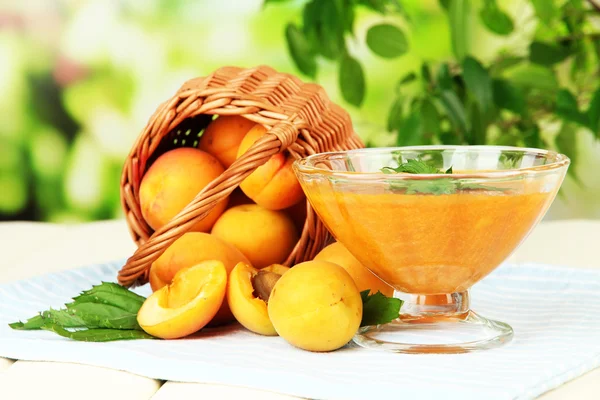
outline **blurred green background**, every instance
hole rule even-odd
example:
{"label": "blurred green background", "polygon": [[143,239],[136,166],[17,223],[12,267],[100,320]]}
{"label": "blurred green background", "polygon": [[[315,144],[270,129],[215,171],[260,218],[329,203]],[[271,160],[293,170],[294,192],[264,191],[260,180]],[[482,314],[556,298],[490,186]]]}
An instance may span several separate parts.
{"label": "blurred green background", "polygon": [[[133,142],[159,103],[167,99],[186,79],[206,75],[222,65],[253,66],[267,64],[281,71],[299,74],[288,52],[284,33],[287,23],[301,20],[302,1],[274,2],[264,7],[263,0],[184,1],[174,0],[9,1],[0,2],[0,184],[0,219],[69,222],[121,217],[119,186],[122,164]],[[387,114],[394,99],[390,74],[395,78],[418,68],[423,59],[443,60],[452,56],[447,18],[437,0],[408,0],[402,2],[411,19],[409,52],[395,60],[381,59],[367,50],[365,35],[369,26],[382,21],[393,21],[402,25],[402,17],[383,16],[366,8],[358,10],[355,23],[355,38],[348,44],[364,66],[368,89],[362,108],[346,103],[339,92],[336,64],[320,58],[316,81],[324,86],[333,100],[344,106],[351,113],[357,132],[372,146],[394,145],[396,137],[385,129]],[[600,218],[600,145],[588,129],[575,127],[577,161],[575,179],[570,175],[565,183],[547,218]],[[474,21],[472,51],[480,60],[488,62],[503,48],[527,49],[538,24],[529,0],[501,1],[503,9],[514,19],[515,32],[501,37],[487,32]],[[557,129],[550,123],[545,128],[550,134]],[[600,21],[592,22],[600,33]]]}

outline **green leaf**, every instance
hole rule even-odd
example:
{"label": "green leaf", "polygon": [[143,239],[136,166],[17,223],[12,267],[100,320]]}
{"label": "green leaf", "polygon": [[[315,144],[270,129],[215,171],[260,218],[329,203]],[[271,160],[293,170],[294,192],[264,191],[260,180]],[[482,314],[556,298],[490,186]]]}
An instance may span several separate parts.
{"label": "green leaf", "polygon": [[529,58],[532,63],[543,65],[550,66],[563,61],[570,55],[569,49],[558,45],[550,44],[539,41],[534,41],[530,44],[529,53]]}
{"label": "green leaf", "polygon": [[482,114],[482,118],[487,119],[492,111],[493,105],[493,92],[492,81],[486,69],[475,59],[469,56],[463,60],[463,79],[467,88],[473,95],[480,108]]}
{"label": "green leaf", "polygon": [[[99,293],[109,293],[127,297],[134,301],[138,302],[141,305],[147,299],[143,296],[139,295],[132,291],[116,283],[110,282],[103,282],[99,285],[94,285],[91,289],[82,292],[82,295],[95,295]],[[75,297],[74,300],[79,297]]]}
{"label": "green leaf", "polygon": [[544,66],[533,64],[521,64],[505,72],[503,77],[516,85],[525,88],[529,88],[552,92],[558,89],[558,82],[554,72],[550,69]]}
{"label": "green leaf", "polygon": [[577,127],[570,123],[564,122],[558,134],[555,138],[555,145],[558,151],[570,157],[571,165],[568,171],[571,176],[578,180],[575,168],[577,161]]}
{"label": "green leaf", "polygon": [[316,75],[317,69],[316,59],[310,44],[300,29],[296,26],[292,24],[288,24],[285,33],[289,51],[292,58],[300,72],[314,79]]}
{"label": "green leaf", "polygon": [[499,108],[509,110],[521,115],[525,113],[526,102],[525,101],[525,97],[521,89],[511,84],[509,81],[501,79],[494,79],[492,82],[493,94],[494,102]]}
{"label": "green leaf", "polygon": [[422,174],[440,174],[444,172],[441,170],[428,164],[424,161],[420,159],[410,159],[395,168],[387,167],[382,168],[381,171],[386,174],[399,173]]}
{"label": "green leaf", "polygon": [[476,145],[482,145],[486,144],[487,130],[487,124],[485,119],[477,103],[471,103],[469,108],[469,112],[471,124],[471,131],[469,134],[470,137],[469,144]]}
{"label": "green leaf", "polygon": [[590,102],[586,113],[588,121],[588,126],[591,131],[597,136],[595,137],[600,137],[600,87],[595,92]]}
{"label": "green leaf", "polygon": [[587,126],[588,118],[582,113],[579,110],[576,98],[569,90],[565,89],[561,89],[557,94],[556,103],[556,114],[565,119],[582,125]]}
{"label": "green leaf", "polygon": [[437,85],[444,90],[452,90],[452,79],[449,68],[448,64],[442,63],[438,69],[436,77],[437,81]]}
{"label": "green leaf", "polygon": [[67,305],[67,311],[72,315],[78,317],[85,322],[85,326],[89,328],[93,327],[97,328],[130,329],[140,329],[137,320],[137,313],[131,313],[110,305],[94,303],[72,303]]}
{"label": "green leaf", "polygon": [[402,121],[398,128],[397,137],[397,146],[409,146],[423,144],[423,126],[420,114],[418,112],[412,114],[407,118]]}
{"label": "green leaf", "polygon": [[450,5],[450,0],[438,0],[438,2],[441,8],[445,9],[443,10],[448,10]]}
{"label": "green leaf", "polygon": [[554,5],[554,0],[531,0],[536,14],[541,22],[547,25],[551,25],[553,21],[557,14],[557,9],[555,3]]}
{"label": "green leaf", "polygon": [[103,292],[98,292],[91,294],[83,294],[78,296],[73,299],[75,304],[88,303],[97,303],[104,304],[116,307],[128,312],[137,314],[143,302],[131,299],[129,296],[125,296],[120,294]]}
{"label": "green leaf", "polygon": [[314,47],[318,48],[320,53],[325,57],[331,60],[335,60],[345,51],[344,32],[345,30],[343,17],[334,0],[320,0],[316,2],[319,22],[317,26],[317,31],[318,41]]}
{"label": "green leaf", "polygon": [[428,84],[432,82],[432,78],[430,68],[428,64],[429,63],[424,62],[421,66],[421,75],[422,79],[428,83]]}
{"label": "green leaf", "polygon": [[526,147],[535,148],[543,148],[545,147],[542,142],[538,125],[533,125],[531,128],[523,132],[523,137],[524,143]]}
{"label": "green leaf", "polygon": [[42,329],[53,332],[63,337],[78,341],[91,342],[104,342],[120,340],[151,339],[156,339],[152,336],[143,331],[129,330],[97,329],[90,329],[73,331],[69,331],[56,324],[47,324],[41,327]]}
{"label": "green leaf", "polygon": [[354,33],[355,11],[353,6],[351,5],[345,4],[347,5],[342,6],[344,26],[344,30],[349,33],[352,34]]}
{"label": "green leaf", "polygon": [[453,51],[457,59],[461,61],[469,54],[470,48],[470,34],[469,30],[470,24],[470,0],[450,0],[448,13],[449,17],[451,42]]}
{"label": "green leaf", "polygon": [[396,91],[398,92],[400,86],[402,86],[411,82],[415,81],[417,78],[416,74],[414,72],[410,72],[399,80],[396,87]]}
{"label": "green leaf", "polygon": [[361,326],[382,325],[390,322],[398,318],[403,301],[399,299],[387,297],[380,292],[370,295],[369,294],[369,290],[366,290],[360,293],[363,300],[363,312]]}
{"label": "green leaf", "polygon": [[401,97],[397,96],[392,105],[388,114],[387,127],[387,131],[391,132],[399,127],[401,123],[403,114],[403,101]]}
{"label": "green leaf", "polygon": [[87,327],[91,327],[95,328],[99,327],[98,324],[86,324],[86,321],[79,316],[69,312],[68,310],[57,310],[52,309],[43,312],[42,315],[44,317],[45,323],[47,322],[57,324],[65,328],[70,328]]}
{"label": "green leaf", "polygon": [[18,330],[32,330],[41,329],[41,327],[45,322],[44,318],[40,315],[37,315],[31,318],[30,318],[24,323],[19,321],[8,325],[13,329]]}
{"label": "green leaf", "polygon": [[402,3],[398,0],[359,0],[358,3],[363,5],[381,14],[387,14],[390,12],[396,12],[403,15],[405,18],[409,18],[402,6]]}
{"label": "green leaf", "polygon": [[508,35],[514,31],[514,24],[510,16],[500,9],[497,5],[495,0],[486,2],[483,8],[480,12],[480,17],[485,26],[492,32],[501,35]]}
{"label": "green leaf", "polygon": [[504,192],[510,190],[509,188],[505,188],[493,187],[481,184],[473,183],[464,183],[460,182],[462,183],[458,183],[457,189],[463,191],[469,191],[482,190],[489,191]]}
{"label": "green leaf", "polygon": [[393,58],[398,57],[407,52],[409,47],[407,38],[402,30],[395,26],[390,24],[379,24],[370,27],[366,36],[366,42],[371,51],[383,58]]}
{"label": "green leaf", "polygon": [[511,68],[524,62],[527,61],[527,58],[518,56],[503,55],[495,62],[490,66],[490,72],[492,75],[497,74],[501,74],[506,70]]}
{"label": "green leaf", "polygon": [[429,98],[426,98],[422,101],[420,109],[421,117],[423,128],[423,135],[427,142],[431,142],[431,138],[436,137],[440,134],[440,115],[433,101]]}
{"label": "green leaf", "polygon": [[463,105],[455,92],[448,90],[443,90],[438,98],[447,115],[455,129],[464,133],[468,132],[470,130],[470,126],[466,116],[466,113]]}
{"label": "green leaf", "polygon": [[354,58],[347,54],[341,59],[338,76],[339,78],[339,85],[343,98],[349,103],[355,106],[359,107],[362,103],[365,93],[365,78],[361,64]]}

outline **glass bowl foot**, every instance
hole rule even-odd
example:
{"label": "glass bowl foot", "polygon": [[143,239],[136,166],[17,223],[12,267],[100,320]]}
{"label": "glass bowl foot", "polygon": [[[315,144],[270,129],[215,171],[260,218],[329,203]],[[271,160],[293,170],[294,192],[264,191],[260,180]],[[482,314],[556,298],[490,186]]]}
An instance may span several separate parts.
{"label": "glass bowl foot", "polygon": [[513,336],[513,330],[508,324],[487,319],[477,314],[469,309],[469,292],[465,292],[437,295],[416,295],[396,292],[395,296],[403,300],[400,317],[388,324],[361,328],[354,338],[354,342],[363,347],[402,353],[462,353],[494,348],[509,342]]}

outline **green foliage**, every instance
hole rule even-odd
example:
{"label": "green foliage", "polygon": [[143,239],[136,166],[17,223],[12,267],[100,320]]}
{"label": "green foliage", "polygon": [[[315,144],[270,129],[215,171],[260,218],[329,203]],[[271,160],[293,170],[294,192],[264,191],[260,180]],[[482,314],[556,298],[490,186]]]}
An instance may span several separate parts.
{"label": "green foliage", "polygon": [[[484,0],[478,3],[471,0],[439,0],[439,6],[447,16],[452,59],[422,60],[419,69],[395,78],[394,97],[387,118],[387,130],[397,134],[396,144],[400,146],[432,143],[455,144],[497,144],[555,148],[566,153],[575,162],[577,158],[576,131],[581,127],[589,129],[596,137],[600,136],[600,89],[597,77],[600,73],[600,33],[590,21],[595,12],[591,2],[582,0],[529,0],[539,22],[534,36],[528,44],[528,52],[525,57],[518,49],[505,48],[495,58],[486,60],[478,59],[471,50],[474,29],[477,25],[496,36],[518,35],[512,16],[499,0]],[[360,106],[366,91],[364,72],[358,59],[349,55],[346,40],[353,38],[364,41],[373,54],[386,59],[401,57],[410,51],[411,14],[400,0],[313,0],[304,6],[303,19],[305,38],[311,54],[318,54],[339,63],[339,83],[342,96],[351,105]],[[363,7],[375,13],[394,16],[395,21],[402,20],[402,28],[392,21],[369,26],[364,38],[357,38],[353,23],[339,23],[345,18],[327,19],[324,15],[353,16]],[[545,134],[545,123],[559,122],[562,127],[554,138]],[[564,70],[570,71],[570,82],[565,81]],[[322,51],[329,40],[328,47],[337,51]],[[288,45],[292,50],[293,44],[288,39]],[[303,73],[302,65],[296,62]]]}
{"label": "green foliage", "polygon": [[[103,281],[100,285],[96,285],[73,298],[73,302],[65,304],[64,308],[57,310],[51,308],[23,322],[19,321],[8,325],[13,329],[18,330],[48,330],[73,340],[99,342],[118,340],[145,339],[152,339],[153,337],[143,332],[137,321],[137,314],[143,303],[144,298],[117,284]],[[78,330],[68,330],[74,328]]]}
{"label": "green foliage", "polygon": [[378,291],[377,293],[371,294],[369,290],[360,292],[363,305],[363,313],[360,327],[366,326],[386,324],[398,318],[403,301],[397,298],[387,297]]}

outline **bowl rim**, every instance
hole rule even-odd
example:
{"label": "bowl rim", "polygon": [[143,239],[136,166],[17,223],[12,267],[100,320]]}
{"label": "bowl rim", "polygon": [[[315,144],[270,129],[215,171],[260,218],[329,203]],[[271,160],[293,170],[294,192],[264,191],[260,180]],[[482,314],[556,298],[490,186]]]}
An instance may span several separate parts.
{"label": "bowl rim", "polygon": [[[317,153],[295,160],[292,167],[300,174],[321,174],[331,176],[365,179],[377,179],[384,178],[388,180],[392,179],[409,180],[438,179],[481,179],[518,177],[545,172],[558,170],[569,166],[571,161],[567,155],[555,151],[528,147],[486,145],[422,145],[414,146],[379,147]],[[389,174],[378,172],[335,171],[306,164],[317,157],[341,155],[353,153],[388,153],[392,151],[445,150],[463,149],[486,151],[509,151],[527,153],[532,153],[548,157],[555,157],[556,161],[547,164],[529,167],[468,173],[458,173],[446,174],[442,173],[430,174],[411,174],[407,173]]]}

